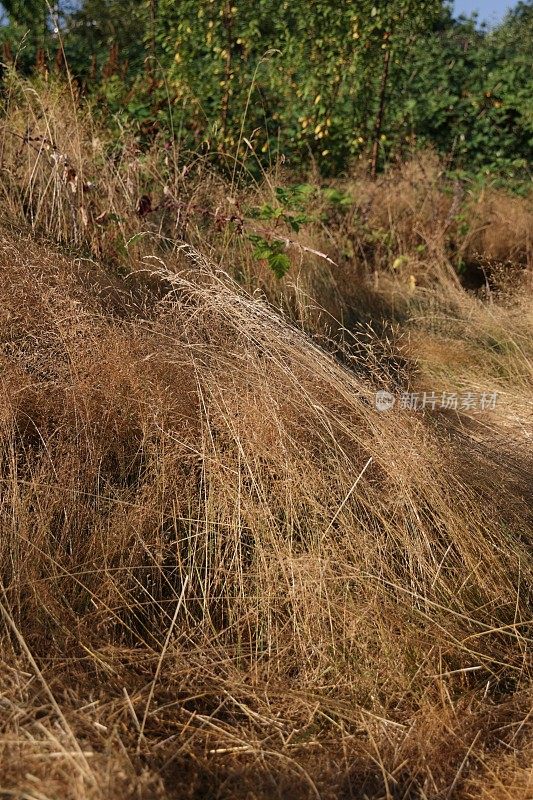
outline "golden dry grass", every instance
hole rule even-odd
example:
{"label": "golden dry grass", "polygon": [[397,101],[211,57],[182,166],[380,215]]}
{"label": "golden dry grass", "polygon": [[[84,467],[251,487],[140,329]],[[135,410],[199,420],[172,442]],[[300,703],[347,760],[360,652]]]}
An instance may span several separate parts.
{"label": "golden dry grass", "polygon": [[[0,795],[9,798],[293,798],[417,800],[527,800],[532,796],[531,631],[531,303],[523,291],[474,296],[461,289],[448,260],[446,198],[439,223],[426,219],[415,198],[424,191],[417,172],[384,222],[396,244],[369,256],[368,231],[361,233],[356,209],[302,234],[302,243],[334,253],[337,268],[300,253],[286,282],[278,285],[252,259],[247,245],[204,222],[179,229],[188,246],[162,246],[163,227],[135,215],[135,197],[143,186],[121,186],[123,171],[107,161],[99,166],[106,202],[123,219],[114,227],[84,225],[81,198],[27,142],[18,156],[5,133],[3,170],[11,170],[0,237],[1,426],[0,493]],[[416,390],[499,391],[497,408],[486,412],[376,411],[375,391],[394,387]],[[203,168],[201,175],[179,178],[193,203],[225,202],[227,187]],[[57,144],[65,117],[49,106],[32,124],[47,124]],[[427,248],[422,256],[416,239],[391,218],[415,214]],[[81,139],[71,141],[78,174],[97,170]],[[388,258],[418,258],[415,284]],[[30,107],[19,98],[4,122],[13,130]],[[393,185],[386,180],[366,190],[392,198]],[[65,102],[54,92],[35,95],[41,105]],[[59,220],[53,216],[69,202],[69,191],[78,204]],[[366,258],[350,255],[342,242],[356,243]],[[139,232],[146,235],[122,249],[117,245]],[[16,157],[32,164],[16,174]],[[368,220],[384,204],[367,205]],[[320,309],[344,318],[344,328]]]}

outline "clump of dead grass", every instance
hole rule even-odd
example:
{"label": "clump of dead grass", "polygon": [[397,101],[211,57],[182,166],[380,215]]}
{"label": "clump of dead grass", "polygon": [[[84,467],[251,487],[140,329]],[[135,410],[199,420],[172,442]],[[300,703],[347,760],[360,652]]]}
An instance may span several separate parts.
{"label": "clump of dead grass", "polygon": [[[359,176],[341,187],[355,202],[333,211],[316,196],[313,223],[300,233],[289,278],[280,283],[254,259],[248,241],[220,221],[270,197],[281,172],[247,188],[229,185],[201,159],[186,162],[162,142],[144,154],[128,139],[114,150],[76,98],[49,84],[39,89],[14,81],[1,125],[4,215],[0,244],[0,264],[8,278],[0,288],[1,381],[0,432],[1,791],[16,797],[108,798],[113,797],[475,798],[529,798],[531,557],[530,479],[531,347],[528,297],[490,281],[478,297],[463,291],[452,258],[468,253],[474,239],[457,239],[465,202],[462,188],[448,185],[435,158],[419,158],[374,184]],[[498,390],[501,400],[491,413],[377,412],[375,391],[393,390]],[[513,269],[528,273],[527,242],[518,236],[497,252],[485,247],[488,260],[513,257]],[[334,264],[312,257],[311,249],[331,253]]]}
{"label": "clump of dead grass", "polygon": [[[4,357],[2,451],[2,593],[5,720],[0,738],[6,792],[63,797],[184,796],[183,780],[197,798],[217,787],[218,796],[371,797],[392,796],[469,797],[480,780],[491,797],[510,781],[528,796],[523,764],[529,683],[527,619],[530,572],[524,499],[480,492],[467,475],[474,462],[478,480],[495,481],[491,463],[466,435],[461,454],[424,415],[376,412],[372,399],[382,377],[372,374],[372,342],[365,344],[369,362],[343,366],[260,301],[249,298],[194,250],[182,254],[179,272],[155,258],[144,262],[145,293],[160,287],[144,310],[127,303],[111,312],[94,291],[96,280],[55,252],[5,236],[2,259],[17,291],[4,285],[2,300]],[[503,748],[512,767],[493,770],[490,754]]]}

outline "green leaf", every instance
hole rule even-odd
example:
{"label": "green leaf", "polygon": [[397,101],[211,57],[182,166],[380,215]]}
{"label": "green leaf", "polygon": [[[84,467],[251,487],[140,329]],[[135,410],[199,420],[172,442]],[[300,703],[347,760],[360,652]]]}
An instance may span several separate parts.
{"label": "green leaf", "polygon": [[254,234],[248,234],[248,240],[255,245],[253,255],[257,260],[268,260],[273,253],[272,247],[268,241],[261,236]]}
{"label": "green leaf", "polygon": [[308,184],[300,184],[294,187],[294,191],[301,197],[306,199],[310,197],[314,193],[315,189],[314,185]]}
{"label": "green leaf", "polygon": [[290,259],[286,253],[276,252],[272,252],[268,258],[269,267],[276,276],[279,279],[283,278],[290,268],[291,264]]}
{"label": "green leaf", "polygon": [[338,189],[332,187],[324,189],[323,194],[324,198],[330,202],[334,204],[339,206],[346,207],[353,204],[353,198],[348,194]]}
{"label": "green leaf", "polygon": [[289,225],[294,232],[299,232],[300,228],[300,223],[298,219],[290,217],[286,217],[286,220]]}
{"label": "green leaf", "polygon": [[258,245],[255,249],[253,253],[254,257],[259,260],[269,260],[273,253],[270,247],[266,241],[264,244]]}

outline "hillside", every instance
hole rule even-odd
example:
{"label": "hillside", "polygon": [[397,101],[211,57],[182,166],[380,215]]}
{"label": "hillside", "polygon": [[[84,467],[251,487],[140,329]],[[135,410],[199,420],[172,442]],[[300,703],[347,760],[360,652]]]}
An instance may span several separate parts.
{"label": "hillside", "polygon": [[[295,180],[280,166],[254,186],[235,185],[200,163],[179,169],[162,146],[142,155],[125,141],[120,159],[84,117],[69,118],[69,100],[53,86],[38,97],[21,84],[21,96],[2,124],[3,204],[0,227],[1,445],[0,797],[40,799],[256,798],[526,800],[532,796],[531,544],[532,406],[531,204],[528,199],[451,183],[430,153],[374,181],[355,173],[327,186],[311,176],[302,226],[290,228]],[[282,241],[289,266],[282,280],[272,274],[269,251],[257,252],[258,229],[267,245]],[[283,209],[277,223],[246,211],[269,203]],[[392,394],[393,408],[378,410],[376,392]]]}

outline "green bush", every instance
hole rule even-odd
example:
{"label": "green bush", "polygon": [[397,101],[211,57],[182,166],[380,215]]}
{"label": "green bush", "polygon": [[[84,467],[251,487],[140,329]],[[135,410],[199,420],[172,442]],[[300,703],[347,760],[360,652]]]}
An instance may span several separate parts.
{"label": "green bush", "polygon": [[488,31],[471,20],[453,18],[448,3],[441,0],[359,0],[349,3],[254,0],[179,0],[86,0],[73,11],[59,2],[57,16],[49,19],[44,0],[14,1],[5,4],[11,24],[0,34],[11,53],[24,42],[17,62],[26,71],[47,51],[49,68],[63,45],[71,71],[118,133],[125,126],[136,128],[141,139],[161,133],[178,141],[183,148],[212,153],[219,164],[235,175],[245,161],[246,170],[257,173],[281,156],[296,168],[316,163],[323,174],[338,174],[357,160],[369,165],[373,172],[428,145],[447,156],[451,168],[495,177],[514,186],[528,177],[528,159],[533,141],[533,88],[529,58],[533,47],[533,6],[531,0],[519,3],[498,28]]}

